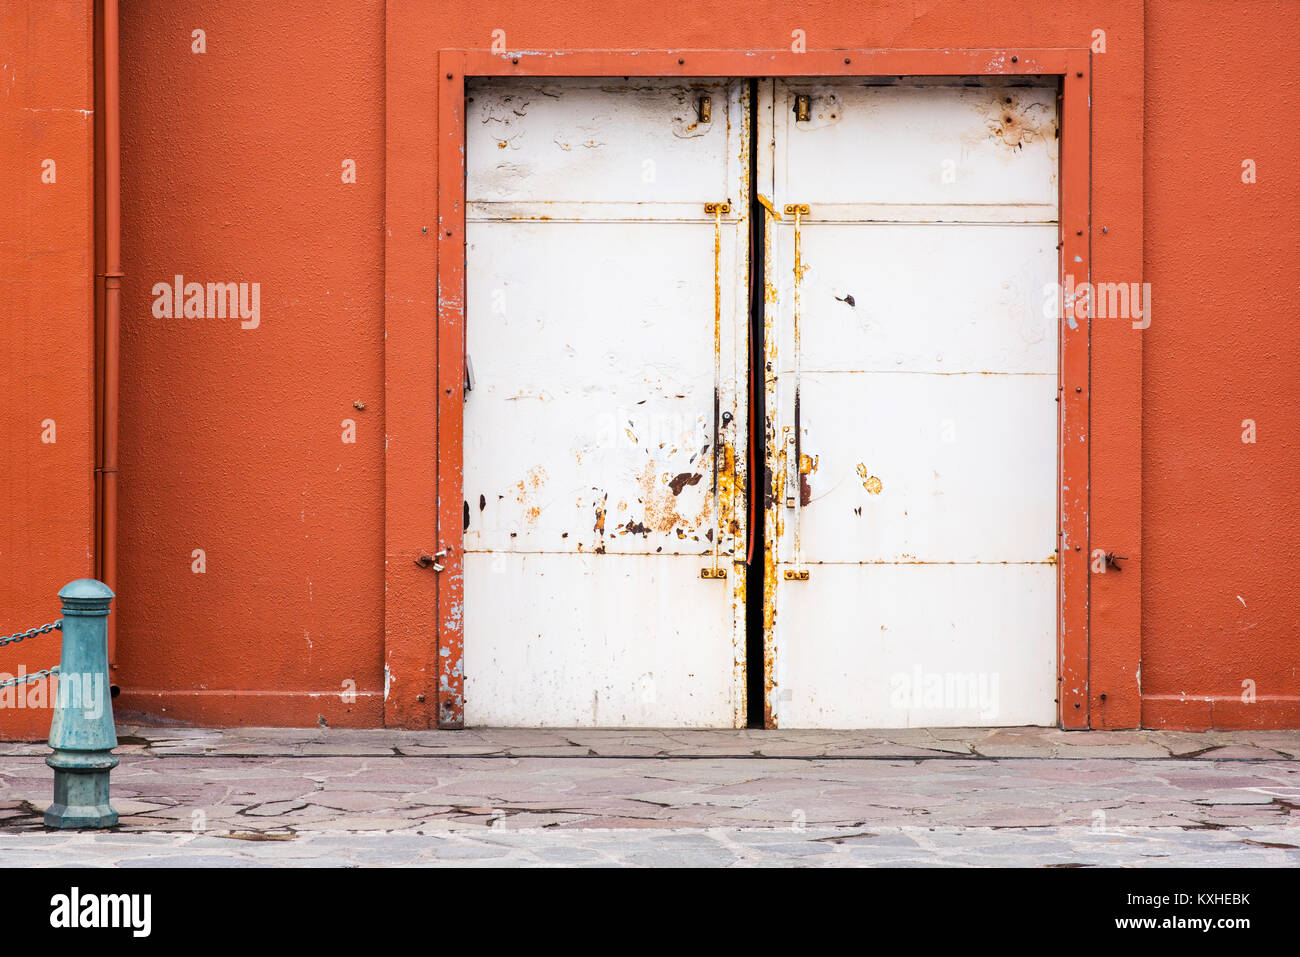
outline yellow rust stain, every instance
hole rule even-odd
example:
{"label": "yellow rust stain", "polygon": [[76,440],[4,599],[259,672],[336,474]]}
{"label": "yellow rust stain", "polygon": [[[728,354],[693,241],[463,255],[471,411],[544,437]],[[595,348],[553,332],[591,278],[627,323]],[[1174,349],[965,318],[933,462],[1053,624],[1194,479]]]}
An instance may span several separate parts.
{"label": "yellow rust stain", "polygon": [[678,510],[679,498],[673,492],[671,485],[672,476],[668,473],[658,473],[655,462],[650,461],[638,478],[644,512],[642,523],[653,531],[668,533],[676,530],[679,538],[686,538],[688,533],[708,526],[712,513],[712,496],[704,495],[699,513],[692,517],[685,517]]}
{"label": "yellow rust stain", "polygon": [[858,473],[861,478],[864,489],[871,494],[880,494],[883,489],[883,484],[880,478],[870,474],[864,463],[859,463],[856,468]]}
{"label": "yellow rust stain", "polygon": [[1024,102],[1019,95],[1009,90],[999,90],[991,103],[985,104],[982,108],[989,136],[1000,141],[1009,148],[1020,148],[1041,139],[1054,140],[1057,134],[1055,110],[1047,104],[1039,102]]}
{"label": "yellow rust stain", "polygon": [[539,466],[534,466],[527,471],[524,478],[515,483],[514,490],[515,498],[520,505],[525,506],[524,513],[526,519],[529,524],[536,524],[541,514],[541,507],[529,501],[531,494],[538,491],[545,485],[548,475],[545,469]]}

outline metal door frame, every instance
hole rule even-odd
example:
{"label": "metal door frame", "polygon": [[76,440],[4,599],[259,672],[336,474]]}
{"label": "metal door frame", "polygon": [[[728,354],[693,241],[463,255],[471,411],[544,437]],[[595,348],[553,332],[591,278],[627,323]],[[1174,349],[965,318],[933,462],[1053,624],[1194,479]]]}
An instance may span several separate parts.
{"label": "metal door frame", "polygon": [[[1060,226],[1060,282],[1067,274],[1091,283],[1090,188],[1091,66],[1088,48],[1026,49],[988,49],[808,51],[557,51],[498,55],[487,51],[443,50],[438,53],[436,406],[432,418],[436,431],[436,543],[440,568],[436,581],[436,726],[457,729],[464,725],[462,505],[465,299],[465,83],[467,77],[516,76],[557,77],[806,77],[1030,75],[1061,79]],[[1064,728],[1089,727],[1088,536],[1089,505],[1090,321],[1086,315],[1060,323],[1058,469],[1059,536],[1058,587],[1058,716]]]}

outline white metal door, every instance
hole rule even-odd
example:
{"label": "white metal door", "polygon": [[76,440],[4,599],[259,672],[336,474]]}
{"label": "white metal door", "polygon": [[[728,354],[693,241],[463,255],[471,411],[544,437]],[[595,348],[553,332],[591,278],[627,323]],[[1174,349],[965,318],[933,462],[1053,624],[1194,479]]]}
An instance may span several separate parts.
{"label": "white metal door", "polygon": [[[512,80],[477,82],[467,96],[467,349],[471,380],[465,408],[466,723],[473,725],[560,726],[740,726],[745,718],[744,565],[744,514],[747,324],[748,141],[743,81]],[[730,202],[726,212],[706,212],[705,203]]]}
{"label": "white metal door", "polygon": [[767,326],[769,466],[774,481],[765,527],[776,552],[767,569],[768,706],[779,727],[1054,724],[1058,340],[1055,322],[1043,312],[1044,287],[1057,281],[1057,96],[1051,88],[906,80],[897,83],[768,81],[760,120],[759,195],[770,199]]}

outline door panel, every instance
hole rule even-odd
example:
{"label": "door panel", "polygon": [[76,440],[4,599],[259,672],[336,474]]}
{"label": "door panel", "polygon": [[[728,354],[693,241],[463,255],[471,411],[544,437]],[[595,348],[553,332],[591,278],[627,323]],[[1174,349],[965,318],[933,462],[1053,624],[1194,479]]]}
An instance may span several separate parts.
{"label": "door panel", "polygon": [[[1054,722],[1058,350],[1056,325],[1043,316],[1043,290],[1057,275],[1055,91],[1045,88],[906,83],[893,86],[770,81],[760,120],[759,193],[769,198],[767,388],[769,493],[764,527],[774,555],[767,574],[769,714],[780,727],[895,727],[917,725],[995,725]],[[809,97],[808,120],[799,119],[799,96]]]}
{"label": "door panel", "polygon": [[[508,81],[479,84],[467,98],[467,351],[473,379],[465,407],[466,721],[472,725],[736,726],[745,718],[744,564],[745,520],[748,174],[744,84],[720,81]],[[727,201],[729,212],[709,215],[703,204]],[[710,97],[710,121],[699,118],[702,96]]]}

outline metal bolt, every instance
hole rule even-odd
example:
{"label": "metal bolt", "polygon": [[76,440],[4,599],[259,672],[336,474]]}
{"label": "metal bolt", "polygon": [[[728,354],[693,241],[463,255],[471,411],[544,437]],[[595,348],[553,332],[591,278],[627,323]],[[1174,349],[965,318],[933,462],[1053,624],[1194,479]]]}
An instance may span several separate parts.
{"label": "metal bolt", "polygon": [[1019,62],[1018,61],[1018,57],[1014,55],[1011,59],[1013,63]]}
{"label": "metal bolt", "polygon": [[1101,230],[1102,233],[1104,234],[1108,233],[1108,231],[1107,227],[1103,226]]}

